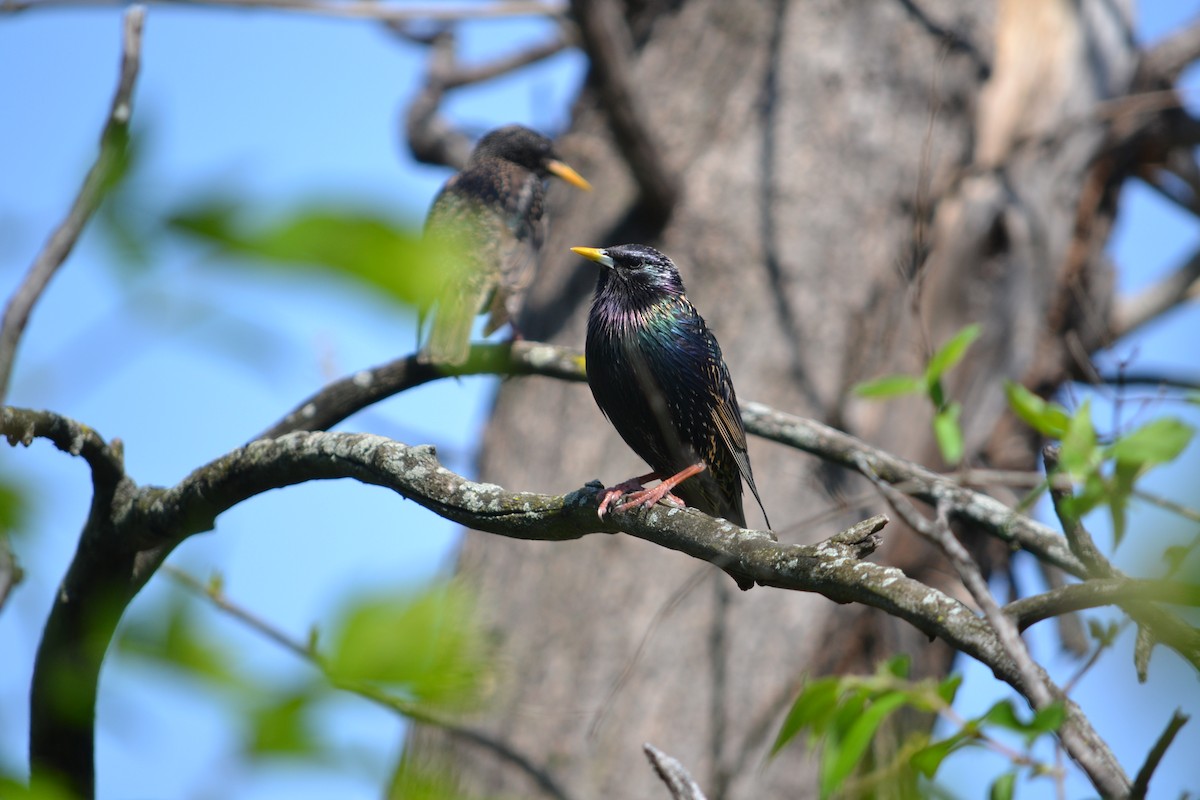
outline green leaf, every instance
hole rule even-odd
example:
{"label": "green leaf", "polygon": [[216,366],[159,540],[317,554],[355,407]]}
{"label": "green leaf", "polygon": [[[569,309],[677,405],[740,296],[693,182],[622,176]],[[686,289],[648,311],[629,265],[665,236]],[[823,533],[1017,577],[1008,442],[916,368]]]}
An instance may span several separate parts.
{"label": "green leaf", "polygon": [[852,390],[855,395],[866,398],[882,398],[899,396],[924,391],[925,384],[921,377],[909,375],[897,374],[857,384]]}
{"label": "green leaf", "polygon": [[1065,719],[1066,712],[1064,702],[1057,701],[1036,712],[1028,727],[1030,733],[1036,736],[1053,733],[1058,731]]}
{"label": "green leaf", "polygon": [[1010,800],[1014,797],[1016,776],[1015,772],[1007,772],[998,777],[991,785],[989,793],[989,800]]}
{"label": "green leaf", "polygon": [[980,719],[980,721],[1018,732],[1024,732],[1026,726],[1017,716],[1011,700],[1006,699],[996,702]]}
{"label": "green leaf", "polygon": [[892,676],[900,679],[905,680],[909,677],[911,668],[911,657],[906,654],[900,654],[884,662],[877,667],[877,674],[884,676]]}
{"label": "green leaf", "polygon": [[1061,405],[1047,401],[1034,394],[1020,384],[1012,381],[1006,381],[1005,392],[1009,405],[1017,416],[1041,434],[1050,438],[1061,439],[1066,435],[1070,424],[1071,416]]}
{"label": "green leaf", "polygon": [[956,466],[962,461],[964,444],[959,419],[962,409],[961,404],[954,402],[938,411],[935,415],[933,422],[933,429],[943,459],[949,466]]}
{"label": "green leaf", "polygon": [[806,727],[812,727],[815,735],[822,734],[826,724],[836,708],[842,690],[839,678],[831,677],[807,682],[800,694],[791,706],[769,754],[774,755]]}
{"label": "green leaf", "polygon": [[244,686],[244,681],[234,667],[234,659],[219,640],[213,639],[195,616],[191,599],[179,592],[172,592],[165,608],[159,610],[154,618],[136,617],[122,626],[117,645],[121,652],[145,658],[193,677],[219,685],[238,687]]}
{"label": "green leaf", "polygon": [[243,747],[243,754],[251,758],[271,756],[303,757],[307,760],[316,759],[328,750],[317,736],[311,714],[316,696],[315,692],[308,688],[268,696],[265,701],[251,711],[248,718],[250,727],[247,739]]}
{"label": "green leaf", "polygon": [[1108,492],[1107,501],[1110,511],[1112,523],[1114,548],[1120,545],[1126,531],[1127,513],[1130,498],[1133,491],[1135,482],[1140,472],[1139,466],[1123,461],[1117,461],[1113,473],[1112,478],[1108,483]]}
{"label": "green leaf", "polygon": [[1161,418],[1150,422],[1117,440],[1111,447],[1110,454],[1116,461],[1145,467],[1169,462],[1177,458],[1188,445],[1195,433],[1195,429],[1177,418]]}
{"label": "green leaf", "polygon": [[831,743],[826,743],[822,752],[821,797],[827,797],[843,783],[861,761],[878,728],[887,717],[907,703],[905,692],[894,691],[886,693],[868,705],[854,720],[835,747],[831,747]]}
{"label": "green leaf", "polygon": [[953,674],[940,682],[936,691],[938,695],[947,706],[952,705],[956,696],[957,692],[963,681],[963,674]]}
{"label": "green leaf", "polygon": [[939,381],[944,373],[959,362],[971,344],[978,338],[982,331],[980,324],[971,324],[960,330],[934,354],[927,365],[924,378],[928,387]]}
{"label": "green leaf", "polygon": [[1107,647],[1112,646],[1120,630],[1118,623],[1114,621],[1103,623],[1094,618],[1088,618],[1088,625],[1089,632],[1093,639],[1102,647]]}
{"label": "green leaf", "polygon": [[1086,399],[1072,416],[1066,434],[1062,440],[1060,459],[1060,467],[1078,481],[1094,473],[1102,459],[1102,454],[1097,445],[1097,437],[1091,420],[1090,399]]}
{"label": "green leaf", "polygon": [[27,508],[26,497],[19,487],[7,478],[3,476],[0,480],[0,535],[14,533],[23,528],[27,515]]}
{"label": "green leaf", "polygon": [[335,682],[382,684],[393,686],[412,702],[441,707],[461,708],[479,703],[490,673],[491,653],[476,618],[474,597],[461,583],[449,582],[430,587],[416,594],[367,598],[347,610],[337,624],[327,670]]}
{"label": "green leaf", "polygon": [[910,757],[910,765],[927,778],[933,778],[944,759],[953,752],[969,743],[972,739],[966,731],[961,731],[948,738],[931,744],[919,750]]}
{"label": "green leaf", "polygon": [[427,242],[417,233],[401,228],[385,218],[369,213],[317,207],[301,209],[274,223],[249,229],[242,222],[251,214],[238,203],[216,198],[173,215],[168,223],[171,227],[217,246],[219,255],[245,257],[266,265],[311,265],[374,288],[390,298],[410,306],[425,306],[433,302],[448,270],[464,261],[445,251],[447,246]]}

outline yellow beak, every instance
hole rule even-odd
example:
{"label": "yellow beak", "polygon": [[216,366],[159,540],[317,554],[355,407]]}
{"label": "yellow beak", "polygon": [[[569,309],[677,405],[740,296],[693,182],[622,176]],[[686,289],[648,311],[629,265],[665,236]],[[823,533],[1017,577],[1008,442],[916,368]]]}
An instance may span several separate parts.
{"label": "yellow beak", "polygon": [[552,159],[547,162],[547,168],[549,172],[570,184],[584,191],[591,191],[592,187],[590,183],[569,166],[563,162],[556,159]]}
{"label": "yellow beak", "polygon": [[613,267],[613,261],[608,255],[604,249],[588,247],[571,247],[571,251],[583,257],[606,267]]}

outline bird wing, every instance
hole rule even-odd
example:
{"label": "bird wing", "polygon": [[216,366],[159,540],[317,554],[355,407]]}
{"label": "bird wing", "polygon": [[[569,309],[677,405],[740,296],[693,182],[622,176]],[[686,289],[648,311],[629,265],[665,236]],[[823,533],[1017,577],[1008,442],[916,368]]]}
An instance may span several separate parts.
{"label": "bird wing", "polygon": [[498,214],[508,234],[499,239],[500,243],[496,254],[499,273],[498,288],[491,305],[491,312],[484,331],[487,336],[507,322],[515,323],[523,304],[524,295],[536,272],[546,229],[543,213],[544,205],[544,189],[541,179],[530,171],[511,164],[499,177],[505,187],[499,194],[505,200]]}
{"label": "bird wing", "polygon": [[[469,349],[470,335],[474,317],[485,308],[497,282],[496,255],[501,226],[480,200],[464,172],[449,180],[437,197],[426,221],[425,236],[439,257],[437,267],[440,289],[436,295],[436,308],[426,348],[430,360],[455,364],[465,362]],[[422,319],[430,313],[431,303],[421,310]]]}

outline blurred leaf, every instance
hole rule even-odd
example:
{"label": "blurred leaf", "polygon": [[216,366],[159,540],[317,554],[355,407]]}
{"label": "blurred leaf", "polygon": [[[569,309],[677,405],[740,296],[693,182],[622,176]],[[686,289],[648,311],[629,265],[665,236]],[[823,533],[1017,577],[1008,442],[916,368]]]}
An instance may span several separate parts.
{"label": "blurred leaf", "polygon": [[6,477],[0,477],[0,535],[18,532],[24,528],[24,523],[27,515],[26,498],[20,487]]}
{"label": "blurred leaf", "polygon": [[1018,732],[1024,732],[1025,726],[1018,718],[1011,700],[1006,699],[997,702],[979,719],[983,721],[1000,727]]}
{"label": "blurred leaf", "polygon": [[1120,630],[1118,623],[1114,621],[1110,621],[1103,623],[1094,618],[1088,618],[1088,625],[1089,632],[1093,639],[1101,646],[1106,647],[1111,646]]}
{"label": "blurred leaf", "polygon": [[478,703],[485,691],[485,683],[490,674],[490,653],[482,630],[476,621],[474,597],[461,583],[449,582],[432,586],[416,594],[365,599],[347,610],[337,622],[328,669],[335,682],[361,682],[390,685],[398,689],[409,701],[436,706],[460,707]]}
{"label": "blurred leaf", "polygon": [[1168,567],[1169,573],[1174,573],[1180,569],[1191,551],[1190,547],[1183,545],[1174,545],[1166,547],[1162,554],[1162,558]]}
{"label": "blurred leaf", "polygon": [[311,265],[380,290],[385,296],[410,306],[424,307],[431,303],[445,278],[445,264],[459,265],[463,260],[453,256],[444,244],[425,242],[420,234],[401,228],[389,220],[369,213],[317,207],[298,210],[273,223],[250,230],[242,222],[250,215],[241,205],[217,198],[176,213],[168,220],[171,227],[217,246],[219,254],[244,257],[270,265]]}
{"label": "blurred leaf", "polygon": [[329,750],[316,734],[311,717],[314,702],[318,696],[315,691],[306,688],[296,691],[288,691],[278,694],[268,694],[263,703],[249,711],[246,720],[249,727],[248,736],[243,748],[243,755],[252,758],[275,756],[303,757],[309,760],[316,760]]}
{"label": "blurred leaf", "polygon": [[1140,471],[1138,467],[1127,462],[1118,461],[1113,471],[1112,480],[1108,482],[1107,503],[1109,507],[1111,517],[1114,548],[1119,546],[1124,537],[1127,525],[1127,510],[1136,479]]}
{"label": "blurred leaf", "polygon": [[807,682],[790,709],[769,754],[774,755],[803,729],[812,726],[814,733],[823,731],[836,708],[841,688],[839,678],[829,677]]}
{"label": "blurred leaf", "polygon": [[1062,439],[1060,462],[1061,468],[1078,481],[1094,473],[1103,457],[1097,445],[1097,436],[1091,419],[1090,398],[1082,403],[1072,416],[1066,433]]}
{"label": "blurred leaf", "polygon": [[1161,418],[1150,422],[1117,440],[1111,447],[1110,454],[1118,463],[1125,463],[1144,468],[1171,461],[1178,457],[1190,442],[1196,431],[1191,426],[1175,418]]}
{"label": "blurred leaf", "polygon": [[877,669],[877,673],[881,675],[889,675],[900,679],[905,680],[909,677],[911,669],[911,657],[906,654],[900,654],[889,659],[881,664]]}
{"label": "blurred leaf", "polygon": [[952,705],[956,696],[957,692],[963,681],[963,676],[960,674],[953,674],[942,681],[937,688],[937,693],[944,703],[948,706]]}
{"label": "blurred leaf", "polygon": [[991,785],[989,792],[989,800],[1010,800],[1014,797],[1016,776],[1015,772],[1006,772],[997,778]]}
{"label": "blurred leaf", "polygon": [[981,325],[972,324],[963,328],[941,347],[932,357],[927,365],[924,378],[927,386],[931,386],[940,380],[944,373],[959,362],[971,344],[978,338],[982,331]]}
{"label": "blurred leaf", "polygon": [[897,374],[857,384],[852,390],[855,395],[865,398],[882,398],[899,396],[922,391],[925,385],[922,379],[917,376]]}
{"label": "blurred leaf", "polygon": [[1065,436],[1070,425],[1071,416],[1062,406],[1045,400],[1031,392],[1019,383],[1007,381],[1005,385],[1005,392],[1009,405],[1017,416],[1040,433],[1051,438],[1060,439]]}
{"label": "blurred leaf", "polygon": [[821,797],[828,797],[840,786],[862,761],[867,749],[881,724],[894,712],[906,703],[906,695],[900,691],[893,691],[884,694],[867,705],[854,718],[838,742],[826,741],[822,754]]}
{"label": "blurred leaf", "polygon": [[993,705],[980,719],[985,722],[1020,734],[1026,739],[1027,746],[1031,746],[1034,740],[1045,734],[1057,731],[1065,717],[1065,707],[1060,703],[1053,703],[1035,714],[1029,722],[1022,721],[1018,716],[1011,700],[1002,700]]}
{"label": "blurred leaf", "polygon": [[137,616],[123,624],[117,640],[117,648],[124,653],[142,657],[212,683],[237,687],[245,685],[234,667],[234,660],[221,643],[206,635],[206,631],[193,614],[189,599],[180,592],[172,592],[166,607],[153,617]]}
{"label": "blurred leaf", "polygon": [[956,466],[961,462],[964,447],[962,434],[959,422],[962,408],[960,403],[954,402],[939,410],[934,416],[933,429],[943,459],[951,466]]}
{"label": "blurred leaf", "polygon": [[972,740],[968,733],[964,730],[958,732],[946,739],[931,744],[916,752],[910,759],[910,765],[927,778],[933,778],[945,758],[968,743]]}
{"label": "blurred leaf", "polygon": [[76,797],[61,780],[45,777],[39,777],[28,784],[14,777],[6,775],[0,775],[0,797],[9,800],[76,800]]}

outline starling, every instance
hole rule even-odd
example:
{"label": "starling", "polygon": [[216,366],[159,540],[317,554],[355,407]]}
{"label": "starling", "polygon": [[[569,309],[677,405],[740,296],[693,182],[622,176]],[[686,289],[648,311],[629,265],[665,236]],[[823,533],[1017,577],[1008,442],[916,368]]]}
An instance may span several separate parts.
{"label": "starling", "polygon": [[[515,325],[525,290],[533,276],[543,238],[544,181],[552,174],[579,188],[590,191],[590,184],[570,167],[557,158],[551,141],[537,132],[515,124],[489,131],[476,145],[464,169],[448,180],[434,201],[426,221],[425,236],[443,261],[437,279],[442,282],[436,298],[437,309],[421,360],[458,365],[467,359],[472,323],[476,314],[490,312],[484,335],[492,333],[509,321]],[[430,309],[423,308],[421,314],[422,322]]]}
{"label": "starling", "polygon": [[[574,247],[573,252],[602,265],[588,321],[585,353],[588,382],[598,406],[628,445],[651,466],[652,472],[606,490],[598,510],[602,518],[609,505],[626,491],[636,491],[617,509],[624,510],[639,504],[649,507],[665,497],[746,527],[742,498],[742,480],[749,486],[766,517],[749,462],[745,433],[734,389],[718,343],[688,299],[677,267],[666,255],[648,246],[631,244],[605,248]],[[648,490],[642,484],[655,478],[662,482]]]}

